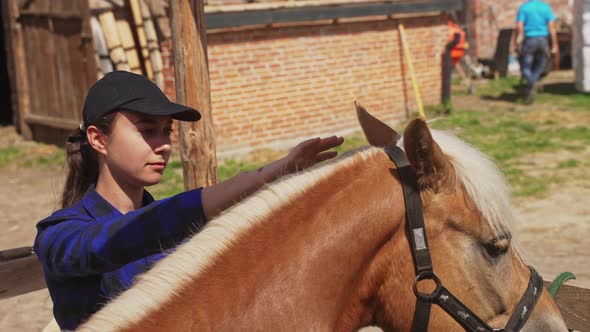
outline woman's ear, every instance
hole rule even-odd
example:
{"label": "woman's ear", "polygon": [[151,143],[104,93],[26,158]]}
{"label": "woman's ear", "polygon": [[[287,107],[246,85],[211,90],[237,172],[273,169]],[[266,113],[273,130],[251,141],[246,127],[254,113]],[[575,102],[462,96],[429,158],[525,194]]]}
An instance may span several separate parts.
{"label": "woman's ear", "polygon": [[90,125],[86,130],[87,139],[90,146],[96,151],[100,154],[106,155],[106,151],[105,136],[96,126]]}
{"label": "woman's ear", "polygon": [[445,182],[452,170],[451,165],[447,157],[442,151],[438,144],[434,141],[426,123],[423,119],[418,118],[410,122],[406,128],[404,134],[404,148],[407,156],[412,166],[416,169],[419,183],[423,189],[431,189],[437,191]]}

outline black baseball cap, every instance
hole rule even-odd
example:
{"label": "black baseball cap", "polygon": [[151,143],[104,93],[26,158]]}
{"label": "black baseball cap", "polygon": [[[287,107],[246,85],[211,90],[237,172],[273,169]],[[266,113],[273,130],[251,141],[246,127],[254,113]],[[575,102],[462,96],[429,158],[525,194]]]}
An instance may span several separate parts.
{"label": "black baseball cap", "polygon": [[83,110],[83,116],[84,126],[92,125],[100,118],[109,113],[120,109],[152,115],[171,115],[173,119],[185,121],[196,121],[201,118],[201,114],[196,110],[190,107],[171,102],[158,86],[147,78],[141,75],[125,71],[111,71],[99,80],[90,88],[86,98]]}

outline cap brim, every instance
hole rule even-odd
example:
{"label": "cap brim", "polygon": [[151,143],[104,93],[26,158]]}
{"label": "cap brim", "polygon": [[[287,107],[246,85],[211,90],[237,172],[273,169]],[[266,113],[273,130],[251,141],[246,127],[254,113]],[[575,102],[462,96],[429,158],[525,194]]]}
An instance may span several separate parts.
{"label": "cap brim", "polygon": [[149,100],[145,98],[142,98],[131,101],[120,106],[120,108],[145,114],[154,115],[170,115],[173,119],[192,122],[197,121],[201,118],[201,114],[197,110],[190,107],[168,101],[160,101],[154,102],[154,100]]}

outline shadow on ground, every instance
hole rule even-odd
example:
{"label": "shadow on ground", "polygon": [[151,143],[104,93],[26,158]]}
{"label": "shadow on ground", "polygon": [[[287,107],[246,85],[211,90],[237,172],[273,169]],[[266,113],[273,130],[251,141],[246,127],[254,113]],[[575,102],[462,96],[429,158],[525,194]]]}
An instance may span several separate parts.
{"label": "shadow on ground", "polygon": [[545,93],[557,95],[568,96],[579,94],[581,94],[581,92],[577,90],[574,83],[566,82],[560,82],[558,83],[551,83],[543,85],[543,92]]}
{"label": "shadow on ground", "polygon": [[[575,83],[567,82],[556,82],[552,83],[542,84],[539,87],[539,92],[544,94],[548,94],[561,96],[590,95],[579,91],[576,88]],[[513,85],[512,88],[513,91],[504,91],[498,95],[483,95],[480,97],[484,100],[494,101],[498,101],[515,102],[522,101],[522,94],[518,91],[522,88],[518,85]]]}
{"label": "shadow on ground", "polygon": [[483,95],[482,94],[481,99],[491,101],[497,101],[516,102],[522,100],[521,95],[515,92],[515,93],[504,92],[497,96],[489,95]]}
{"label": "shadow on ground", "polygon": [[522,93],[520,92],[522,88],[519,84],[516,84],[512,85],[512,91],[504,91],[502,92],[498,95],[491,95],[489,94],[481,95],[481,99],[483,100],[494,101],[517,102],[522,101]]}

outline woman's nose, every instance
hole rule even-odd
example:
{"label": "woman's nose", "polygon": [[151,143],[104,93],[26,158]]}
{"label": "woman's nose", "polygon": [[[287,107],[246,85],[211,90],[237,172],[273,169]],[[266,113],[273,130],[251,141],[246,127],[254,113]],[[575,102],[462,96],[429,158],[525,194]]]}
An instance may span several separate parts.
{"label": "woman's nose", "polygon": [[171,145],[169,141],[163,144],[159,144],[157,148],[156,147],[155,152],[169,152],[171,149]]}
{"label": "woman's nose", "polygon": [[154,150],[156,153],[169,152],[171,149],[171,140],[169,135],[162,135],[155,143]]}

